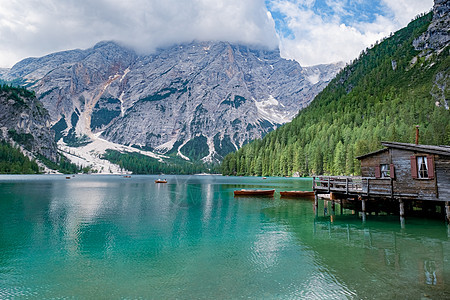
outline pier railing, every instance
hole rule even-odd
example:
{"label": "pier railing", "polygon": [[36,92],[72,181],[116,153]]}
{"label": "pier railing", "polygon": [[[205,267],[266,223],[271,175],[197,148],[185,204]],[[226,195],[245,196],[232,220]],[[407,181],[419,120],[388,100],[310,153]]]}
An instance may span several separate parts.
{"label": "pier railing", "polygon": [[350,193],[357,193],[362,191],[362,177],[356,177],[334,176],[322,176],[318,177],[313,177],[313,189],[316,191],[331,193],[329,192],[341,192],[349,194]]}
{"label": "pier railing", "polygon": [[317,177],[313,177],[313,190],[317,193],[338,193],[350,195],[364,195],[368,196],[371,195],[388,196],[392,197],[394,195],[394,191],[392,179],[388,178],[383,179],[372,177],[348,176],[321,176]]}

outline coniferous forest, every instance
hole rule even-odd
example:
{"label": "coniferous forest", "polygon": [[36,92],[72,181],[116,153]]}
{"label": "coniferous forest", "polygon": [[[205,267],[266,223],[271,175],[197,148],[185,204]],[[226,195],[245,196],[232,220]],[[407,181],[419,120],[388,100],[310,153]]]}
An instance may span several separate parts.
{"label": "coniferous forest", "polygon": [[36,162],[23,155],[19,148],[14,147],[4,141],[0,141],[0,174],[39,174],[39,167]]}
{"label": "coniferous forest", "polygon": [[142,154],[129,152],[123,153],[113,150],[108,149],[103,157],[104,158],[118,165],[125,170],[131,171],[135,174],[182,174],[180,175],[202,173],[206,172],[211,173],[211,172],[215,173],[219,170],[215,170],[218,166],[208,166],[201,162],[196,162],[192,163],[179,158],[171,157],[172,161],[161,162],[154,158]]}
{"label": "coniferous forest", "polygon": [[268,134],[261,140],[256,140],[237,151],[226,156],[221,166],[223,175],[291,176],[297,171],[302,176],[323,174],[340,175],[360,174],[359,161],[354,157],[382,148],[380,141],[392,141],[413,143],[415,136],[415,125],[420,125],[420,144],[450,145],[450,112],[445,107],[444,99],[449,99],[448,84],[439,81],[448,80],[450,66],[449,47],[438,53],[427,53],[423,55],[412,46],[413,40],[426,30],[432,18],[432,12],[414,20],[410,24],[371,48],[363,51],[355,61],[344,68],[315,99],[308,108],[301,111],[293,121]]}

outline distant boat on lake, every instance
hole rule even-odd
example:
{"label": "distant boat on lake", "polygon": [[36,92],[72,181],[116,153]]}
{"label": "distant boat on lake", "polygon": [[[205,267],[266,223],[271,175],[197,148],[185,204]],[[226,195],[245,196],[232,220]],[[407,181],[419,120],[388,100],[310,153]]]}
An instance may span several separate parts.
{"label": "distant boat on lake", "polygon": [[243,189],[241,190],[235,190],[234,193],[235,196],[273,196],[275,191],[274,189],[270,190],[247,190]]}
{"label": "distant boat on lake", "polygon": [[131,175],[125,175],[122,177],[127,178],[131,178]]}
{"label": "distant boat on lake", "polygon": [[163,179],[165,180],[157,179],[159,180],[155,180],[155,183],[167,183],[167,180]]}

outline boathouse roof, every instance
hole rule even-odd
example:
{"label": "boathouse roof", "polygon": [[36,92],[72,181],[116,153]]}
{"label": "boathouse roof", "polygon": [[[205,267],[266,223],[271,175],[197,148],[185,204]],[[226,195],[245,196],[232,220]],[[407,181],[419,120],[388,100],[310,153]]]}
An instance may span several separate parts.
{"label": "boathouse roof", "polygon": [[444,145],[440,146],[428,145],[414,144],[394,142],[381,142],[381,144],[388,148],[385,148],[369,153],[356,157],[356,158],[360,160],[366,157],[374,155],[386,151],[390,148],[403,149],[403,150],[416,151],[425,153],[436,154],[446,156],[450,156],[450,146]]}
{"label": "boathouse roof", "polygon": [[388,151],[388,148],[382,148],[384,149],[380,149],[366,154],[356,157],[356,159],[362,159],[366,157],[374,155],[380,153],[387,151]]}

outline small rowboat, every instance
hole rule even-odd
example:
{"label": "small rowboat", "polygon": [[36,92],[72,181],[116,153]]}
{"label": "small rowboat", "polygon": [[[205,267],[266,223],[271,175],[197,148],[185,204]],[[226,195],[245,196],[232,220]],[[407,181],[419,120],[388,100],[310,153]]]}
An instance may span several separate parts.
{"label": "small rowboat", "polygon": [[310,191],[283,191],[281,192],[280,193],[281,197],[302,198],[306,198],[311,199],[309,198],[314,198],[315,195],[314,192]]}
{"label": "small rowboat", "polygon": [[247,190],[243,189],[241,190],[235,190],[234,193],[235,196],[273,196],[275,191],[274,189],[270,190]]}
{"label": "small rowboat", "polygon": [[67,179],[71,179],[71,177],[69,176],[64,177]]}
{"label": "small rowboat", "polygon": [[131,178],[131,176],[129,175],[125,175],[122,177],[127,178]]}
{"label": "small rowboat", "polygon": [[167,183],[167,180],[163,180],[159,179],[154,181],[156,182],[154,183]]}

